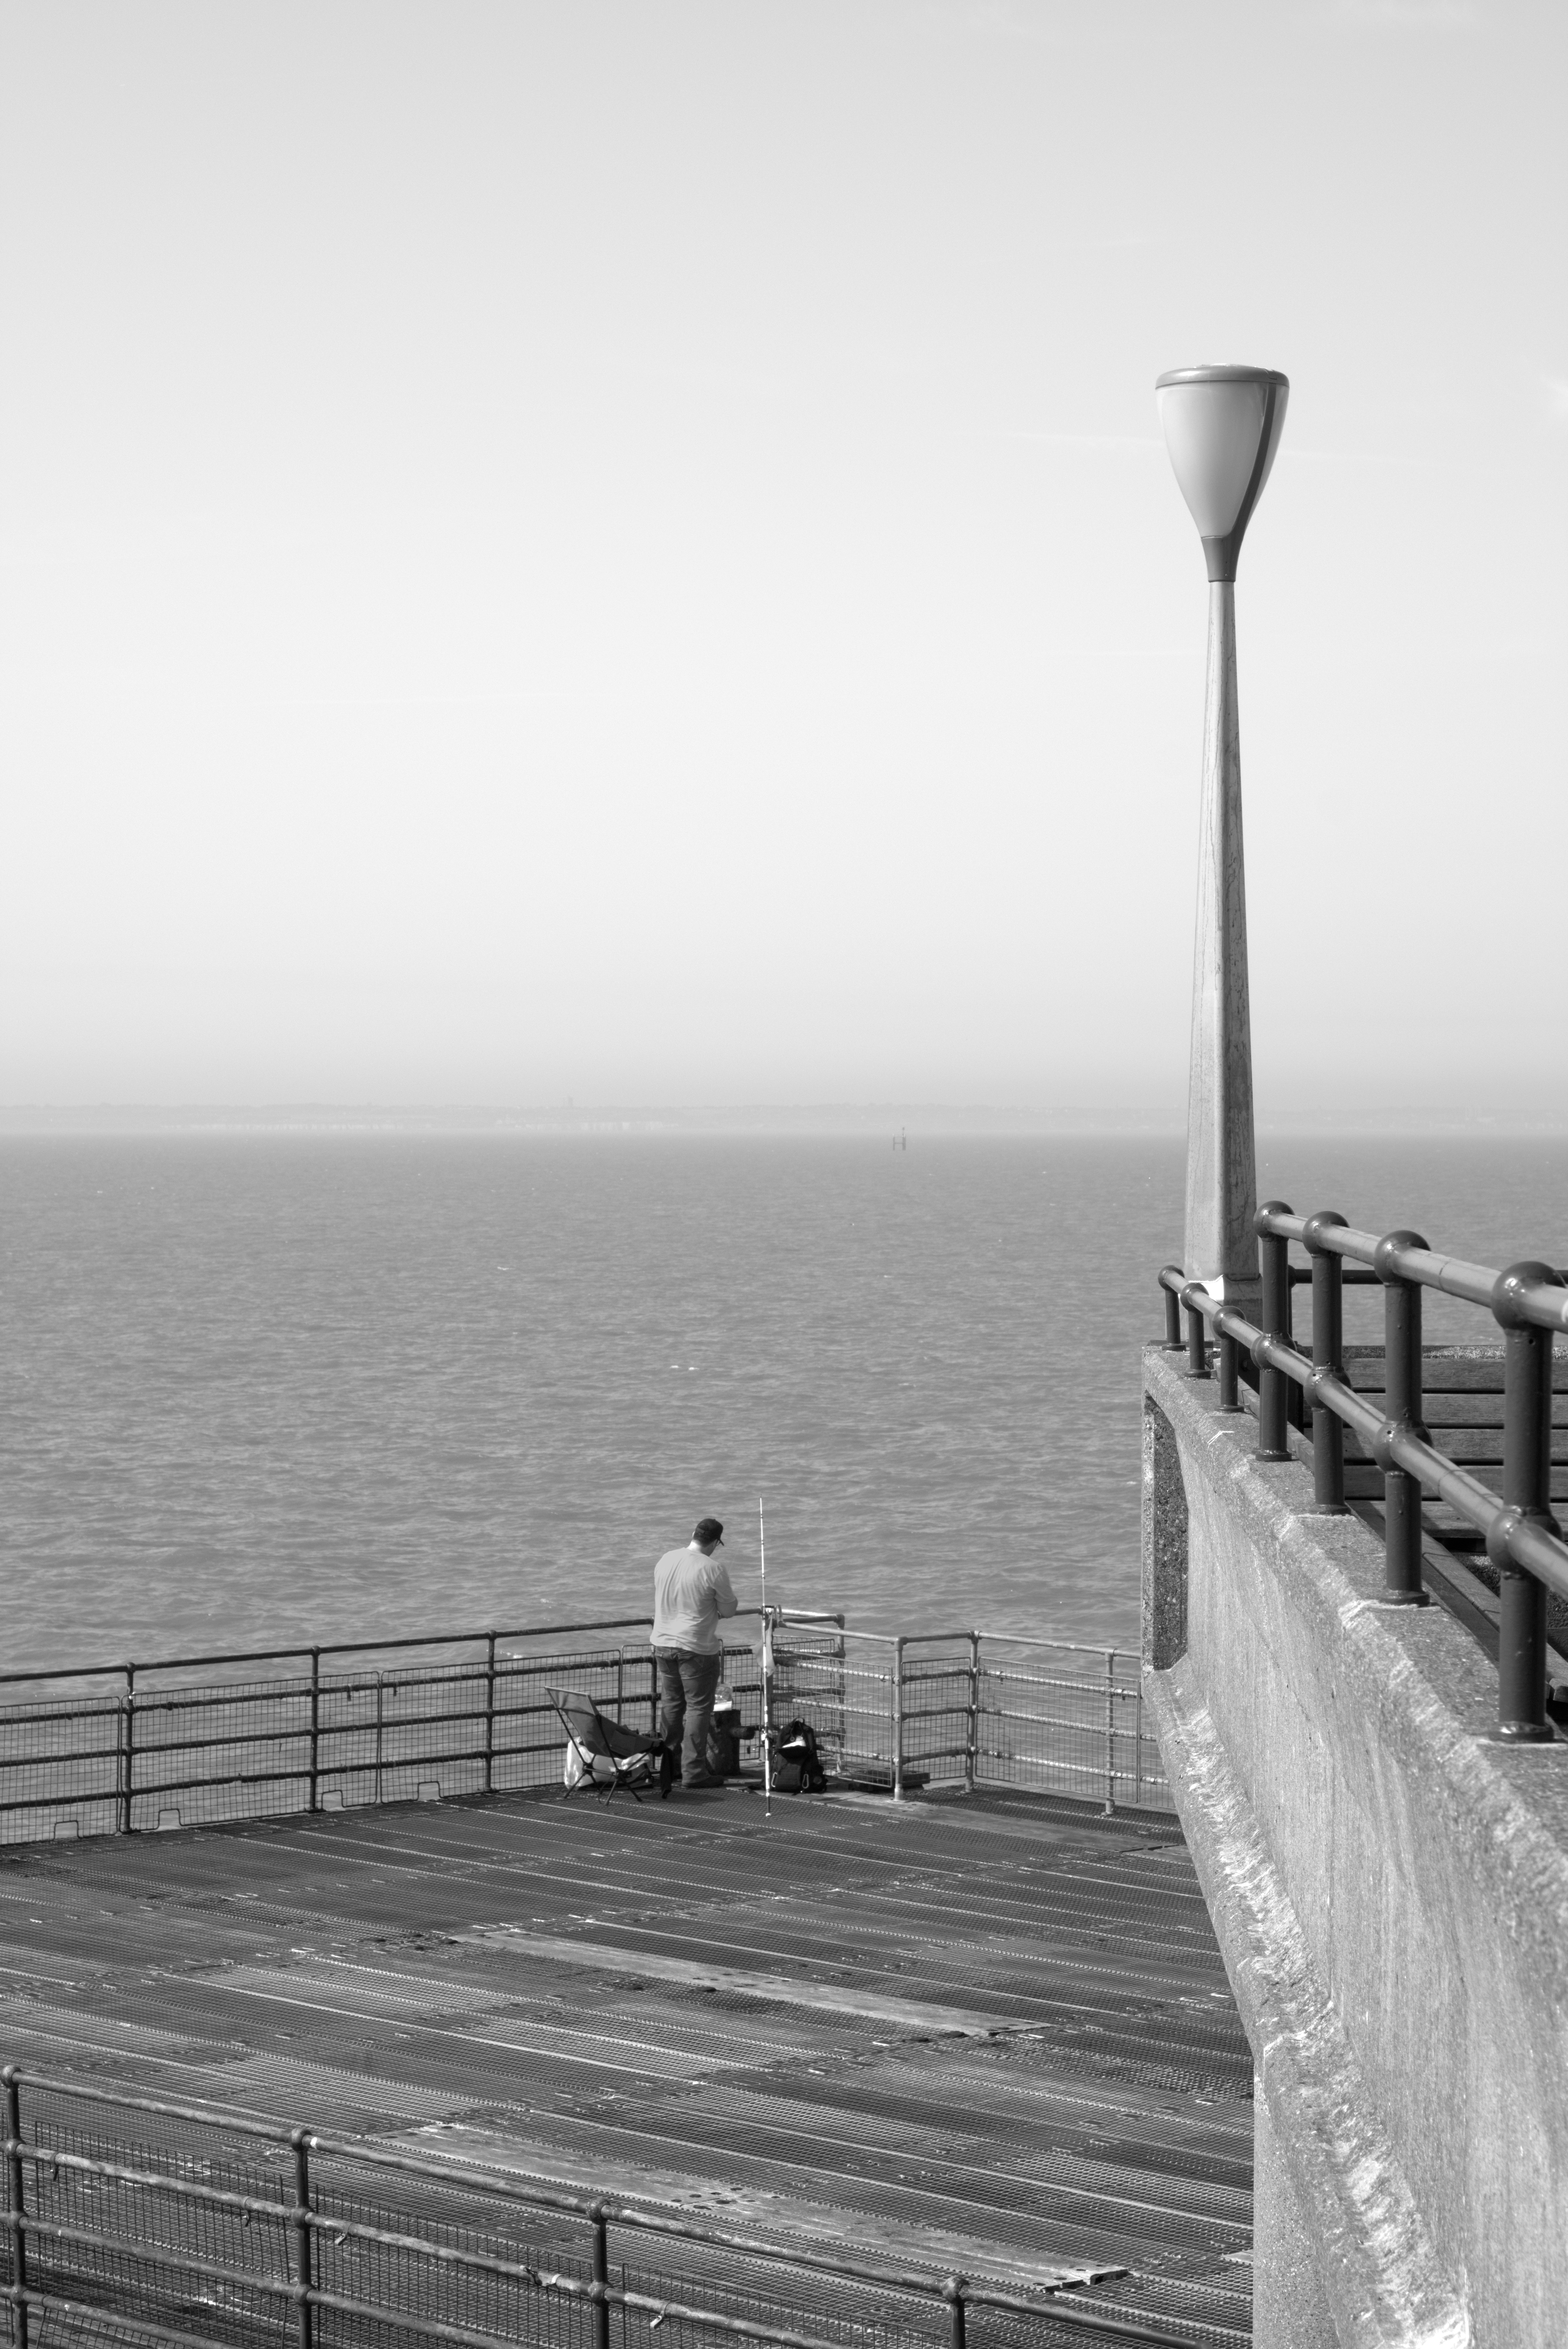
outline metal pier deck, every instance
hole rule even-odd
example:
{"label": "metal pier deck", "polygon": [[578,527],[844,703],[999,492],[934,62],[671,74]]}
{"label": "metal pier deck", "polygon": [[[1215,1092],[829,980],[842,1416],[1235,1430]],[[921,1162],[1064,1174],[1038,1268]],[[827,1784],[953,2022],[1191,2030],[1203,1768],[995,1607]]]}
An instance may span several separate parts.
{"label": "metal pier deck", "polygon": [[1044,1796],[782,1798],[765,1822],[760,1796],[734,1791],[642,1804],[531,1795],[16,1848],[0,1854],[0,2055],[29,2068],[229,2106],[534,2178],[583,2184],[773,2235],[790,2234],[1022,2285],[1072,2269],[1126,2271],[1095,2287],[1095,2302],[1188,2321],[1194,2342],[1243,2341],[1250,2320],[1252,2068],[1198,1888],[1173,1822],[1114,1818]]}

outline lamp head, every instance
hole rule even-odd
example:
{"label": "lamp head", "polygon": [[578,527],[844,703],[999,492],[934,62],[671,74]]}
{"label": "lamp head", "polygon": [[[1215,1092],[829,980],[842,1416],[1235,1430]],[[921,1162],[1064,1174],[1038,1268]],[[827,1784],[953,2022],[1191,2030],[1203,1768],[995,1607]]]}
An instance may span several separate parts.
{"label": "lamp head", "polygon": [[1172,370],[1160,376],[1156,386],[1162,428],[1177,481],[1202,536],[1210,582],[1233,582],[1243,536],[1273,464],[1284,424],[1289,391],[1288,378],[1277,371],[1240,365],[1218,365]]}

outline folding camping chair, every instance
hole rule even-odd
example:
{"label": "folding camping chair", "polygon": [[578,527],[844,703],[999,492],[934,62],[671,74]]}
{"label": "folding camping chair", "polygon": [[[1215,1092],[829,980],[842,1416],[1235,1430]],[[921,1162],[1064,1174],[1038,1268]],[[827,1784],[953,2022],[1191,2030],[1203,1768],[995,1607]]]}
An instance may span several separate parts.
{"label": "folding camping chair", "polygon": [[590,1695],[578,1691],[547,1688],[546,1693],[567,1733],[569,1754],[574,1752],[582,1767],[577,1780],[568,1782],[563,1800],[582,1786],[593,1786],[605,1801],[623,1785],[640,1802],[639,1787],[657,1785],[661,1799],[667,1796],[674,1775],[675,1759],[662,1739],[628,1729],[603,1713]]}

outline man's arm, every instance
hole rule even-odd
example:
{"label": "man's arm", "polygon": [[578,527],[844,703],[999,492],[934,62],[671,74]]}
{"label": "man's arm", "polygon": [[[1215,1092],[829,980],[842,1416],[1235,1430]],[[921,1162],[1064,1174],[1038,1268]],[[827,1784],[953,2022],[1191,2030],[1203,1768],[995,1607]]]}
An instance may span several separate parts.
{"label": "man's arm", "polygon": [[727,1568],[722,1560],[716,1557],[709,1561],[713,1569],[711,1587],[715,1599],[717,1614],[721,1619],[735,1615],[738,1610],[738,1603],[729,1580]]}

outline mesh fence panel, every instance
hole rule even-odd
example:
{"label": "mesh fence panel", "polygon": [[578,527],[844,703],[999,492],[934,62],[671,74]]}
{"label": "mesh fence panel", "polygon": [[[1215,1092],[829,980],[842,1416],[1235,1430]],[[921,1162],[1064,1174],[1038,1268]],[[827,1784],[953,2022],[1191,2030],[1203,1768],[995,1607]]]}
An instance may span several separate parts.
{"label": "mesh fence panel", "polygon": [[940,1640],[907,1642],[903,1653],[902,1708],[903,1757],[906,1775],[916,1774],[928,1783],[971,1780],[977,1697],[973,1642],[967,1634]]}
{"label": "mesh fence panel", "polygon": [[1052,1793],[1113,1806],[1171,1811],[1174,1806],[1154,1739],[1144,1724],[1138,1658],[1112,1651],[1033,1648],[1021,1656],[992,1658],[984,1640],[978,1681],[975,1783]]}
{"label": "mesh fence panel", "polygon": [[121,1706],[114,1698],[88,1698],[29,1701],[0,1709],[0,1816],[5,1840],[33,1839],[113,1832],[120,1783]]}
{"label": "mesh fence panel", "polygon": [[[70,2230],[63,2237],[30,2233],[26,2249],[29,2289],[111,2316],[115,2312],[241,2349],[294,2339],[294,2306],[284,2292],[265,2290],[267,2281],[287,2286],[294,2279],[292,2235],[284,2216],[288,2192],[282,2149],[236,2155],[219,2129],[182,2127],[175,2134],[149,2134],[139,2117],[97,2097],[34,2093],[25,2103],[23,2137],[51,2156],[71,2156],[145,2173],[149,2183],[86,2172],[57,2158],[25,2165],[26,2208],[42,2227]],[[216,2189],[276,2206],[277,2213],[250,2213],[168,2191],[158,2180]],[[97,2337],[94,2333],[63,2333],[52,2311],[41,2340]],[[228,2273],[205,2274],[197,2261]]]}
{"label": "mesh fence panel", "polygon": [[290,1678],[137,1693],[126,1705],[122,1742],[122,1783],[129,1786],[129,1825],[137,1832],[285,1812],[309,1806],[313,1689],[308,1679]]}
{"label": "mesh fence panel", "polygon": [[511,1791],[561,1781],[563,1733],[546,1691],[552,1687],[582,1688],[606,1712],[628,1726],[645,1731],[651,1721],[652,1666],[646,1655],[629,1657],[620,1649],[567,1660],[497,1660],[491,1784],[496,1789]]}
{"label": "mesh fence panel", "polygon": [[862,1642],[832,1630],[817,1630],[787,1626],[775,1637],[773,1651],[773,1717],[778,1725],[798,1716],[812,1726],[825,1767],[835,1775],[892,1784],[894,1744],[894,1713],[891,1645]]}
{"label": "mesh fence panel", "polygon": [[[399,2349],[420,2336],[403,2318],[420,2317],[494,2335],[499,2341],[561,2344],[590,2349],[593,2318],[587,2305],[525,2276],[497,2274],[432,2259],[432,2251],[457,2251],[585,2283],[593,2275],[587,2228],[566,2221],[574,2241],[562,2242],[562,2225],[500,2200],[480,2214],[449,2216],[420,2204],[417,2181],[405,2181],[400,2193],[338,2161],[316,2163],[313,2200],[328,2225],[315,2233],[315,2282],[321,2290],[377,2307],[380,2321],[325,2311],[315,2333],[320,2349],[370,2349],[371,2344]],[[418,2238],[419,2248],[387,2244],[350,2231],[351,2225]]]}

